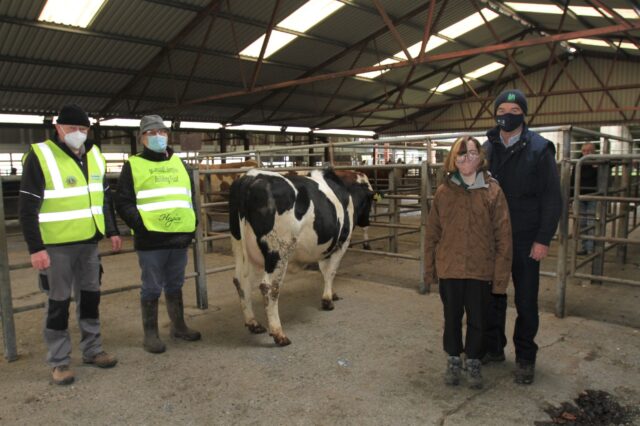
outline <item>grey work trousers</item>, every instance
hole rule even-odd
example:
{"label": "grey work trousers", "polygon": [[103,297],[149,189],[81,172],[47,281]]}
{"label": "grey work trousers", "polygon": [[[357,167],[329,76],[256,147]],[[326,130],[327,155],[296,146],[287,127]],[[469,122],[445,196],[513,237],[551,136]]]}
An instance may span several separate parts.
{"label": "grey work trousers", "polygon": [[60,246],[48,246],[46,250],[50,258],[50,267],[40,273],[40,287],[48,296],[44,329],[44,338],[48,349],[47,362],[51,367],[70,364],[71,341],[68,329],[69,305],[72,290],[76,305],[76,315],[81,335],[80,348],[85,359],[91,358],[102,351],[99,316],[100,286],[100,264],[97,243],[75,244]]}
{"label": "grey work trousers", "polygon": [[174,248],[172,249],[142,250],[137,251],[141,273],[141,278],[142,284],[140,296],[142,301],[146,301],[157,300],[164,289],[165,294],[175,294],[181,290],[185,280],[185,270],[188,260],[188,248]]}

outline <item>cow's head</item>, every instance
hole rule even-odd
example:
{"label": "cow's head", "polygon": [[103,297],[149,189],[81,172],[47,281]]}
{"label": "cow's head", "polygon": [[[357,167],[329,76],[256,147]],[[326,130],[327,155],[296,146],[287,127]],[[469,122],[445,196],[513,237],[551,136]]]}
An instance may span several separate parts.
{"label": "cow's head", "polygon": [[336,171],[336,173],[347,187],[352,197],[354,208],[354,225],[362,227],[366,227],[370,225],[370,213],[375,193],[374,192],[367,176],[362,172],[347,170]]}

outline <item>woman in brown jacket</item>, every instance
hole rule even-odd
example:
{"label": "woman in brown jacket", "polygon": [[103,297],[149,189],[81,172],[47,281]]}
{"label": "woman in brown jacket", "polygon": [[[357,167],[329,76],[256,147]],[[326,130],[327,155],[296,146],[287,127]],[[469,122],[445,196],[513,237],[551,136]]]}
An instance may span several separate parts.
{"label": "woman in brown jacket", "polygon": [[[504,195],[497,182],[486,171],[486,162],[480,143],[473,137],[461,137],[455,141],[444,164],[447,175],[443,184],[438,187],[427,221],[425,249],[425,283],[439,283],[440,294],[443,302],[445,322],[443,342],[448,358],[445,382],[449,385],[459,385],[462,366],[461,353],[465,352],[469,387],[482,388],[481,363],[480,359],[484,352],[484,330],[489,299],[492,292],[498,294],[506,292],[511,268],[512,256],[511,228],[507,203]],[[464,347],[462,341],[462,317],[466,310],[467,328]]]}

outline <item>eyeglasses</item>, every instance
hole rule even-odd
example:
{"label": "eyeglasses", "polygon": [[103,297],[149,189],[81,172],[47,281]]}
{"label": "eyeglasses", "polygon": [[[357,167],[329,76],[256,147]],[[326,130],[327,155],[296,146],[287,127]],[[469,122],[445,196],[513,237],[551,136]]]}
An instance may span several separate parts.
{"label": "eyeglasses", "polygon": [[160,129],[156,130],[152,130],[146,131],[142,134],[147,135],[168,135],[168,131],[163,129]]}
{"label": "eyeglasses", "polygon": [[463,154],[457,155],[456,160],[456,162],[461,163],[465,162],[466,160],[473,161],[479,158],[479,154],[477,151],[473,150]]}

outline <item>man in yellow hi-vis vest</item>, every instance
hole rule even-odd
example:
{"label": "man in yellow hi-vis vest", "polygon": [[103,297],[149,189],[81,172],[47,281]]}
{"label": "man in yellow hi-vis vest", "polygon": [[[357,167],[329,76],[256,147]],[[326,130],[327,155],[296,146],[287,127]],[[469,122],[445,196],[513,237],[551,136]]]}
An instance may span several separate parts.
{"label": "man in yellow hi-vis vest", "polygon": [[185,164],[167,145],[169,132],[160,116],[150,115],[142,118],[140,125],[140,139],[144,147],[143,153],[131,157],[123,166],[118,184],[116,206],[119,214],[134,233],[134,245],[138,255],[142,281],[141,306],[144,335],[143,348],[150,353],[163,353],[166,348],[158,334],[158,299],[164,289],[167,310],[171,323],[171,335],[191,342],[201,339],[201,334],[185,325],[182,292],[187,261],[187,250],[193,239],[196,227],[196,214],[194,210],[194,183]]}
{"label": "man in yellow hi-vis vest", "polygon": [[100,266],[97,243],[105,235],[111,239],[112,249],[118,252],[122,246],[115,220],[115,214],[106,175],[106,162],[97,146],[86,140],[90,124],[87,114],[78,105],[66,105],[61,109],[55,127],[56,133],[52,139],[32,145],[24,161],[19,200],[19,214],[23,232],[31,257],[32,266],[39,271],[41,289],[48,297],[44,337],[48,348],[47,361],[52,368],[52,382],[63,385],[74,382],[74,374],[70,366],[71,343],[68,328],[69,306],[72,289],[76,303],[76,312],[81,335],[80,345],[85,363],[104,368],[113,367],[117,362],[116,357],[103,351],[100,333],[99,309],[100,295]]}

